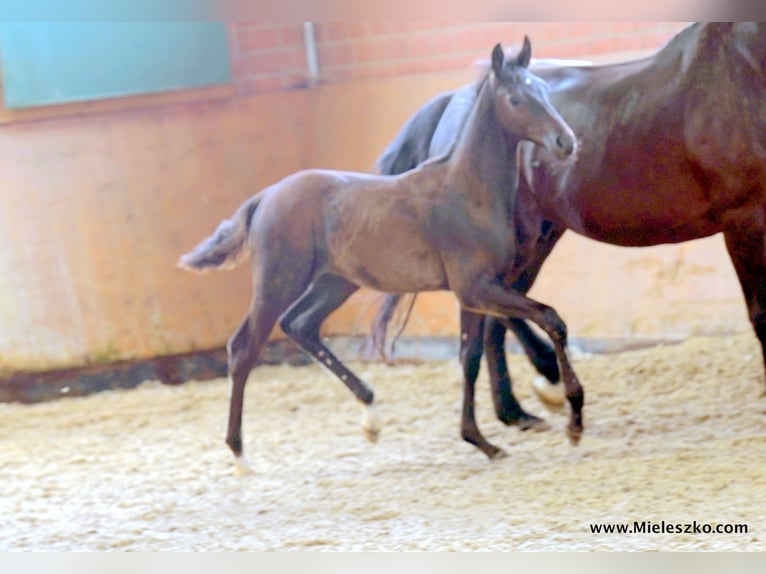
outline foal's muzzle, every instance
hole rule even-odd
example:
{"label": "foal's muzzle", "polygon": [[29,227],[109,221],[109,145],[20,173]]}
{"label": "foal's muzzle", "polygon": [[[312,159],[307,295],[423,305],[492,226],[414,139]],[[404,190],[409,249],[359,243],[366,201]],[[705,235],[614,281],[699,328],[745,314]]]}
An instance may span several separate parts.
{"label": "foal's muzzle", "polygon": [[576,151],[577,145],[576,139],[573,133],[562,132],[556,137],[551,150],[558,159],[564,159],[572,155]]}

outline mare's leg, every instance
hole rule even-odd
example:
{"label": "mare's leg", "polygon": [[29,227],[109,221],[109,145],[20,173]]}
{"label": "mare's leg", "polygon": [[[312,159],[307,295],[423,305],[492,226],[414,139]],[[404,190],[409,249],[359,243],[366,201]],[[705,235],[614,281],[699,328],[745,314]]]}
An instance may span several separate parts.
{"label": "mare's leg", "polygon": [[524,295],[505,288],[497,281],[481,277],[469,288],[458,294],[463,306],[478,313],[490,314],[500,318],[513,317],[528,319],[540,326],[552,340],[561,369],[567,399],[571,407],[570,420],[567,430],[570,439],[575,443],[583,432],[582,415],[582,408],[584,400],[584,393],[569,360],[566,350],[567,344],[567,333],[566,326],[554,309],[531,299]]}
{"label": "mare's leg", "polygon": [[522,411],[512,391],[512,382],[505,355],[505,341],[506,329],[514,332],[527,356],[539,373],[545,377],[538,377],[533,380],[533,390],[547,404],[558,407],[564,403],[565,398],[562,385],[558,384],[560,377],[557,359],[553,347],[539,337],[523,319],[512,318],[501,319],[489,316],[486,321],[484,343],[495,410],[498,419],[508,425],[519,424],[522,431],[533,427],[537,430],[543,430],[548,427],[542,420]]}
{"label": "mare's leg", "polygon": [[[486,325],[484,329],[484,348],[486,352],[494,409],[499,420],[507,425],[516,425],[522,430],[534,429],[539,430],[546,430],[550,427],[545,421],[523,410],[512,391],[512,383],[507,365],[504,347],[506,330],[501,320],[491,317],[486,317]],[[518,320],[528,331],[530,329],[523,320]]]}
{"label": "mare's leg", "polygon": [[492,318],[493,322],[500,322],[502,326],[511,330],[519,341],[525,353],[536,370],[552,384],[558,384],[560,381],[560,374],[555,352],[552,346],[538,335],[524,320],[511,318],[504,321]]}
{"label": "mare's leg", "polygon": [[766,208],[746,211],[729,216],[724,234],[726,246],[738,276],[744,295],[751,323],[761,344],[763,362],[766,367]]}
{"label": "mare's leg", "polygon": [[338,359],[322,342],[319,332],[321,325],[327,316],[349,298],[351,294],[358,290],[358,286],[338,276],[324,275],[317,278],[283,316],[280,321],[280,326],[287,335],[313,357],[320,364],[331,372],[346,385],[358,400],[363,410],[362,426],[366,436],[372,442],[376,442],[380,429],[380,423],[375,409],[373,390],[344,365]]}

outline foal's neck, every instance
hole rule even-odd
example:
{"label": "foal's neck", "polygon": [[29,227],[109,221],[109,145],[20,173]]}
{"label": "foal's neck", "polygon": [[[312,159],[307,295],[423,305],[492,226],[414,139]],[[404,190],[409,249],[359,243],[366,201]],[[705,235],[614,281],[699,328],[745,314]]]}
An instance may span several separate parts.
{"label": "foal's neck", "polygon": [[504,203],[512,201],[515,193],[517,174],[516,148],[521,139],[518,135],[506,132],[496,119],[494,97],[491,85],[492,79],[488,77],[484,80],[474,105],[470,113],[463,131],[448,161],[450,174],[460,179],[467,177],[482,184],[460,191],[488,194]]}

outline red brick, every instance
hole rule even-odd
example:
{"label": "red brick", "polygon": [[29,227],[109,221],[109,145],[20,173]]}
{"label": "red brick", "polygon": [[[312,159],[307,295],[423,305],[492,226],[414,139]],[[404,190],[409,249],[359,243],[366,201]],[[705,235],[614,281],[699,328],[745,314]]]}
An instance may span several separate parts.
{"label": "red brick", "polygon": [[408,54],[408,45],[406,36],[393,36],[386,39],[387,43],[387,53],[389,59],[396,60],[406,58]]}
{"label": "red brick", "polygon": [[410,22],[409,25],[409,29],[413,31],[426,31],[431,30],[442,27],[446,24],[443,22]]}
{"label": "red brick", "polygon": [[369,39],[364,41],[360,41],[354,44],[355,62],[360,63],[374,61],[382,61],[387,59],[387,42],[383,39]]}
{"label": "red brick", "polygon": [[318,48],[318,57],[320,69],[324,67],[332,67],[349,65],[354,63],[354,52],[353,45],[348,42],[343,44],[332,44],[320,45]]}
{"label": "red brick", "polygon": [[494,41],[498,41],[502,42],[504,46],[523,42],[524,35],[528,35],[532,43],[534,54],[534,49],[537,43],[543,40],[537,32],[536,27],[531,27],[525,23],[506,23],[499,26]]}
{"label": "red brick", "polygon": [[445,54],[450,54],[456,52],[457,37],[457,33],[455,30],[447,29],[445,30],[434,31],[432,34],[432,43],[431,47],[434,53],[438,55]]}
{"label": "red brick", "polygon": [[396,33],[400,33],[406,30],[406,24],[401,22],[379,21],[369,22],[369,32],[371,36],[387,36]]}
{"label": "red brick", "polygon": [[291,56],[289,51],[274,51],[276,52],[258,53],[249,54],[245,59],[245,64],[248,75],[252,77],[265,74],[273,74],[285,72],[291,68]]}
{"label": "red brick", "polygon": [[346,22],[346,35],[348,39],[356,40],[370,36],[370,28],[368,22],[359,22],[355,21],[353,22]]}
{"label": "red brick", "polygon": [[419,60],[407,60],[398,64],[397,68],[401,74],[409,74],[417,72],[419,68],[419,63],[418,65]]}
{"label": "red brick", "polygon": [[249,29],[240,34],[238,38],[240,51],[243,53],[273,49],[277,47],[281,46],[281,39],[278,30],[272,28],[270,29]]}
{"label": "red brick", "polygon": [[496,35],[485,27],[475,26],[471,26],[460,30],[457,35],[456,42],[457,51],[463,52],[467,52],[479,50],[486,51],[488,57],[492,46],[500,39],[492,37]]}
{"label": "red brick", "polygon": [[348,33],[346,29],[346,22],[335,22],[330,24],[328,30],[329,33],[328,38],[331,41],[340,41],[347,40],[349,37]]}
{"label": "red brick", "polygon": [[281,44],[285,47],[304,47],[304,37],[302,24],[290,24],[282,26],[280,30]]}
{"label": "red brick", "polygon": [[323,43],[343,41],[347,39],[346,28],[346,22],[327,22],[325,23],[318,23],[315,28],[317,37],[317,43]]}
{"label": "red brick", "polygon": [[243,58],[234,55],[231,59],[232,72],[235,82],[247,75],[247,67]]}
{"label": "red brick", "polygon": [[306,71],[308,67],[306,52],[302,47],[297,47],[289,50],[291,59],[291,65],[292,69],[297,70]]}
{"label": "red brick", "polygon": [[424,33],[414,33],[406,38],[407,54],[409,58],[418,58],[427,57],[433,55],[432,39],[430,34]]}

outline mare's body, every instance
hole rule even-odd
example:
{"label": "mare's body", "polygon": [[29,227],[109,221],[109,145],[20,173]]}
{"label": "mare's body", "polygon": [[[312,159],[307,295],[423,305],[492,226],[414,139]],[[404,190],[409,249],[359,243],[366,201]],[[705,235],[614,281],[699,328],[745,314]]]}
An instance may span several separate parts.
{"label": "mare's body", "polygon": [[[547,151],[521,144],[519,197],[533,197],[526,229],[531,230],[535,221],[542,222],[536,237],[527,237],[526,244],[535,248],[514,288],[524,293],[530,288],[543,262],[567,229],[596,240],[622,246],[647,246],[691,240],[722,232],[742,287],[751,322],[766,356],[766,103],[766,23],[745,22],[696,24],[685,29],[653,56],[630,62],[599,66],[550,66],[534,70],[548,83],[551,100],[577,134],[580,142],[577,162],[555,163]],[[425,160],[410,153],[400,154],[398,142],[409,141],[407,150],[429,149],[434,154],[458,137],[468,105],[450,106],[450,99],[471,95],[464,89],[435,98],[444,111],[436,127],[425,125],[418,131],[404,129],[380,160],[382,170],[390,171],[392,157],[397,157],[397,167]],[[507,322],[490,317],[484,330],[477,324],[469,336],[484,338],[498,416],[508,420],[509,414],[503,403],[512,397],[502,346]],[[541,362],[551,364],[543,344],[532,335],[532,352]],[[380,317],[375,332],[385,332],[385,316]],[[516,320],[514,330],[526,327]],[[470,360],[479,361],[480,349]]]}

